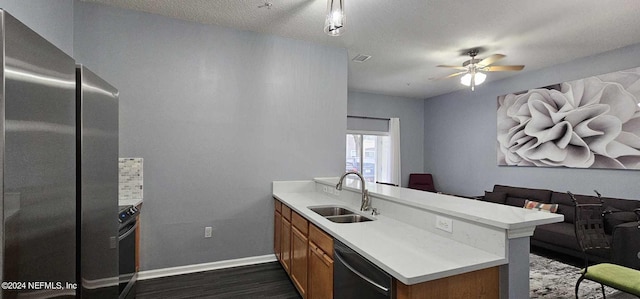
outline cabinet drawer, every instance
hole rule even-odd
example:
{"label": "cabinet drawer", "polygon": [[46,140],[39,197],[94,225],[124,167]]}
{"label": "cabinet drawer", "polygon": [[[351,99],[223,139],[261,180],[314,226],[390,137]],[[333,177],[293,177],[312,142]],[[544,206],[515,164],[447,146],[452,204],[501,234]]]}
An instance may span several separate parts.
{"label": "cabinet drawer", "polygon": [[282,204],[282,210],[281,212],[283,217],[288,220],[291,221],[291,209],[287,206],[284,204]]}
{"label": "cabinet drawer", "polygon": [[333,238],[314,225],[309,223],[309,240],[313,242],[329,256],[333,259]]}
{"label": "cabinet drawer", "polygon": [[308,221],[294,211],[293,210],[291,217],[291,221],[292,225],[298,229],[304,236],[308,236]]}
{"label": "cabinet drawer", "polygon": [[275,210],[279,212],[281,212],[282,207],[282,203],[276,199],[274,197],[275,206]]}

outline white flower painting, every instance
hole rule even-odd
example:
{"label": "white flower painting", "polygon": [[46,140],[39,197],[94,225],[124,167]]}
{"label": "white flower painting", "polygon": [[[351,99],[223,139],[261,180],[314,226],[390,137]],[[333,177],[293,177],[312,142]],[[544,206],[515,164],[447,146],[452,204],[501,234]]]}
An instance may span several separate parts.
{"label": "white flower painting", "polygon": [[525,92],[509,94],[498,97],[497,123],[498,165],[591,168],[640,169],[640,67],[577,80],[537,89],[532,89]]}

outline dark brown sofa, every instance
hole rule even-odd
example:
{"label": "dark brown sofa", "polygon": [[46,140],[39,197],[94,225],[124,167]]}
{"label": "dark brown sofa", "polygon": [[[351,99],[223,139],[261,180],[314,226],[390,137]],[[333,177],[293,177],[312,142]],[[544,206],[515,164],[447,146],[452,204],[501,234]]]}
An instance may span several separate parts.
{"label": "dark brown sofa", "polygon": [[[575,218],[574,204],[567,193],[548,190],[495,185],[492,192],[485,192],[485,196],[478,198],[481,200],[518,207],[523,207],[527,199],[543,203],[558,204],[557,213],[564,214],[564,222],[537,226],[531,240],[531,246],[537,246],[583,259],[583,254],[579,247],[575,234],[574,222]],[[600,262],[612,262],[640,270],[640,227],[634,211],[640,207],[640,201],[614,198],[603,198],[605,211],[605,229],[612,246],[611,254],[607,251],[593,252],[589,255],[589,261]],[[576,195],[576,199],[580,202],[600,202],[596,196]]]}

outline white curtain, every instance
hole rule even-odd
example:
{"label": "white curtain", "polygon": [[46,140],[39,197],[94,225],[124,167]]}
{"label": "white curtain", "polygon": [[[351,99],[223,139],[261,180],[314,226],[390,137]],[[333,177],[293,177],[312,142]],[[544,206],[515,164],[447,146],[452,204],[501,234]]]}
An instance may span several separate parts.
{"label": "white curtain", "polygon": [[389,125],[389,134],[391,142],[391,182],[400,186],[401,186],[401,165],[400,142],[400,123],[399,118],[390,118]]}

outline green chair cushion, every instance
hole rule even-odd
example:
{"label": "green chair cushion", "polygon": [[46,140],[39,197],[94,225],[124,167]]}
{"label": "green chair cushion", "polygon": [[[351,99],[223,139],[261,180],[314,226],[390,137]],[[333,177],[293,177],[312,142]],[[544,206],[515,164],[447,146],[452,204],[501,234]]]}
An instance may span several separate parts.
{"label": "green chair cushion", "polygon": [[585,278],[611,287],[640,297],[640,271],[618,265],[606,263],[602,263],[588,267]]}

